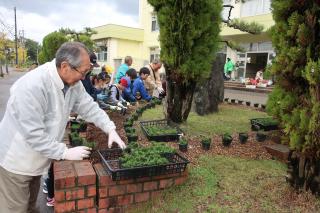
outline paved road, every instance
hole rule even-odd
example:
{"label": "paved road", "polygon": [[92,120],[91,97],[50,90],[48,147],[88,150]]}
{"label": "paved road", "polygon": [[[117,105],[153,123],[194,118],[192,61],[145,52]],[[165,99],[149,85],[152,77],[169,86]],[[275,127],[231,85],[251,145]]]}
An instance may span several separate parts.
{"label": "paved road", "polygon": [[[0,76],[0,120],[2,120],[4,114],[6,109],[7,102],[9,98],[10,88],[13,83],[18,79],[25,74],[26,74],[26,72],[22,72],[14,71],[11,68],[9,71],[9,75],[4,75],[3,79]],[[51,207],[47,207],[46,204],[46,196],[42,193],[42,189],[40,186],[39,194],[37,202],[37,205],[40,211],[40,213],[53,213],[53,208]]]}

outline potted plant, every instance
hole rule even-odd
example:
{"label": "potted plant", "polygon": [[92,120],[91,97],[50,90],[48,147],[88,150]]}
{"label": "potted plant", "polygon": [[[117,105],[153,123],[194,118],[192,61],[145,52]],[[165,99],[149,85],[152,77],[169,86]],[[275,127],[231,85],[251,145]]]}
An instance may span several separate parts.
{"label": "potted plant", "polygon": [[127,135],[128,143],[135,142],[138,140],[138,137],[136,133],[130,132],[131,133],[127,133]]}
{"label": "potted plant", "polygon": [[135,133],[136,131],[134,128],[130,127],[126,127],[124,128],[126,133]]}
{"label": "potted plant", "polygon": [[247,101],[246,100],[246,105],[249,106],[251,105],[251,102]]}
{"label": "potted plant", "polygon": [[204,138],[201,140],[202,148],[202,149],[207,150],[211,149],[210,148],[211,142],[211,138]]}
{"label": "potted plant", "polygon": [[254,107],[258,108],[256,107],[259,107],[259,105],[260,104],[256,103],[255,102]]}
{"label": "potted plant", "polygon": [[85,132],[87,128],[87,124],[84,120],[80,120],[79,125],[80,123],[79,132]]}
{"label": "potted plant", "polygon": [[224,146],[229,146],[231,143],[233,139],[231,135],[232,134],[226,133],[222,135],[222,142]]}
{"label": "potted plant", "polygon": [[235,103],[235,99],[231,99],[231,103]]}
{"label": "potted plant", "polygon": [[133,121],[127,121],[124,123],[124,127],[132,127],[133,123]]}
{"label": "potted plant", "polygon": [[224,101],[227,102],[228,102],[229,98],[225,98]]}
{"label": "potted plant", "polygon": [[183,152],[186,152],[188,148],[188,141],[184,138],[180,138],[179,141],[179,150]]}
{"label": "potted plant", "polygon": [[267,136],[265,132],[263,131],[258,131],[256,134],[256,140],[259,142],[264,142],[266,140]]}
{"label": "potted plant", "polygon": [[242,100],[238,100],[238,104],[242,105],[243,101]]}
{"label": "potted plant", "polygon": [[138,108],[136,111],[136,113],[140,116],[143,112],[144,110],[142,108]]}
{"label": "potted plant", "polygon": [[75,123],[71,124],[71,128],[70,126],[71,132],[79,132],[80,126],[80,124],[78,123]]}
{"label": "potted plant", "polygon": [[244,132],[240,132],[242,133],[239,133],[239,140],[241,144],[245,144],[246,143],[248,138],[248,134]]}
{"label": "potted plant", "polygon": [[133,120],[137,120],[139,116],[138,113],[133,113],[131,117],[132,117]]}

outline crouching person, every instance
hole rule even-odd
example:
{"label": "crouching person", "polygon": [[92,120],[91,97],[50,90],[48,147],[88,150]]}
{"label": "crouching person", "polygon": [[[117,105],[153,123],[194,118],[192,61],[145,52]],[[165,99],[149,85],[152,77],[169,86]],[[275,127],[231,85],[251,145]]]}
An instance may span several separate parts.
{"label": "crouching person", "polygon": [[142,68],[141,68],[139,73],[139,77],[134,80],[133,87],[133,94],[136,98],[138,100],[143,99],[147,101],[150,101],[152,97],[149,95],[144,85],[144,83],[143,81],[147,79],[150,74],[150,72],[148,68],[144,67]]}
{"label": "crouching person", "polygon": [[67,122],[71,111],[75,112],[88,122],[91,122],[108,134],[108,145],[110,148],[113,142],[117,143],[120,148],[125,148],[125,144],[120,138],[116,131],[115,125],[93,99],[85,90],[80,80],[84,78],[91,68],[90,60],[87,48],[82,43],[76,42],[66,42],[57,51],[55,59],[29,72],[14,83],[10,90],[10,96],[3,119],[0,124],[0,205],[1,213],[11,213],[40,212],[35,208],[40,182],[41,175],[46,174],[51,164],[52,160],[81,160],[89,156],[90,152],[90,148],[83,146],[68,148],[63,142],[63,138]]}

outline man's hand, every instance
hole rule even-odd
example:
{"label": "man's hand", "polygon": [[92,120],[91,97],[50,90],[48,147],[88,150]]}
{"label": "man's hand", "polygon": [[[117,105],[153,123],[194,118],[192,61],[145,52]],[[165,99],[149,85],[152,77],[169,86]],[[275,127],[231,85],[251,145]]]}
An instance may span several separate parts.
{"label": "man's hand", "polygon": [[118,134],[115,130],[111,130],[109,133],[108,142],[108,147],[111,148],[113,142],[114,142],[122,149],[126,148],[126,146],[124,142],[122,141]]}
{"label": "man's hand", "polygon": [[68,160],[83,160],[83,158],[88,158],[90,154],[90,148],[85,146],[78,146],[76,147],[67,149],[64,153],[63,155],[63,159]]}

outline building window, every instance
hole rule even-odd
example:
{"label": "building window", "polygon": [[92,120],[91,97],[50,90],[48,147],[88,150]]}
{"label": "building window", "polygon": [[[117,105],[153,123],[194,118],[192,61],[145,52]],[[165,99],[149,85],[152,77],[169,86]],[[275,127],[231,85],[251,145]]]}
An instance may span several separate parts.
{"label": "building window", "polygon": [[259,15],[271,13],[271,0],[248,0],[241,4],[241,17],[245,17]]}
{"label": "building window", "polygon": [[156,14],[152,14],[151,23],[151,30],[152,32],[157,31],[159,31],[159,28]]}
{"label": "building window", "polygon": [[97,57],[98,61],[107,61],[108,54],[107,47],[101,46],[99,47],[100,51],[98,52],[97,53]]}
{"label": "building window", "polygon": [[155,59],[159,59],[160,57],[160,49],[158,48],[150,48],[150,62],[151,62]]}

